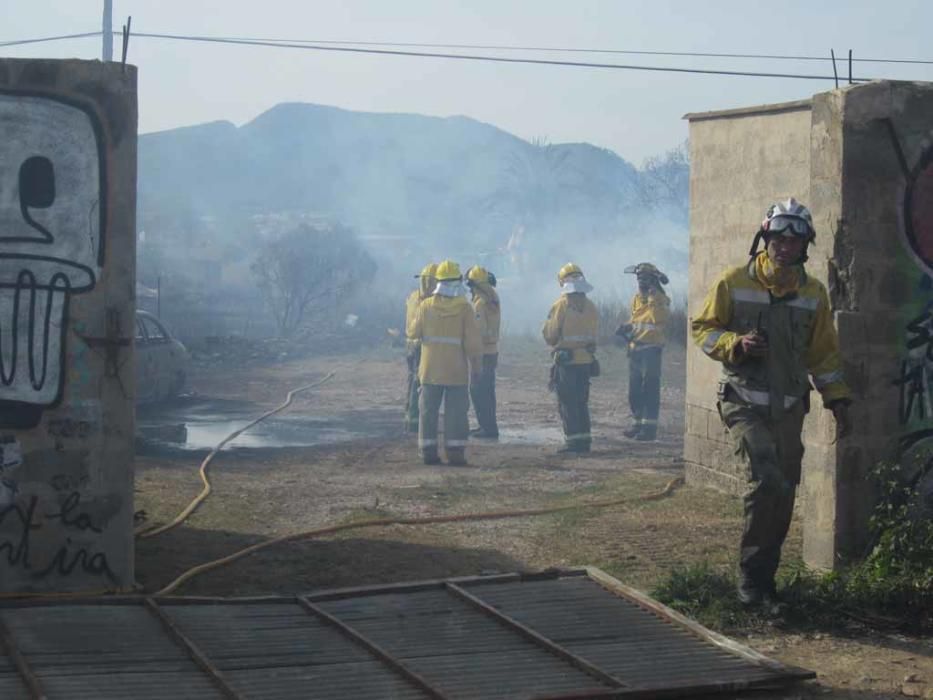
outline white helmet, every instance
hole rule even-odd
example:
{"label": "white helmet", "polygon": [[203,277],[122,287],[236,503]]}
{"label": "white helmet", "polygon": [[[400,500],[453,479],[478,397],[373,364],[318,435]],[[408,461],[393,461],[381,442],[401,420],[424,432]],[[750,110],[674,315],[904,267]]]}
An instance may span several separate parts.
{"label": "white helmet", "polygon": [[[785,201],[772,204],[766,212],[765,217],[750,249],[750,256],[756,256],[759,243],[763,237],[766,241],[771,235],[789,235],[804,238],[807,246],[814,241],[816,236],[813,224],[812,216],[808,208],[792,197]],[[807,261],[807,250],[805,246],[800,262]]]}

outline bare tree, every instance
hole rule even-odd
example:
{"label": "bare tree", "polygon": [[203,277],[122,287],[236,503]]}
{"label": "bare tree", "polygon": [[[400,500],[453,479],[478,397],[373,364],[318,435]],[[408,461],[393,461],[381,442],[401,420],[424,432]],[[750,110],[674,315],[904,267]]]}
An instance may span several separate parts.
{"label": "bare tree", "polygon": [[543,138],[535,138],[528,144],[523,144],[509,152],[503,173],[504,184],[487,200],[487,209],[509,217],[513,220],[514,224],[537,234],[548,226],[559,212],[562,192],[569,187],[571,172],[567,163],[568,151],[552,144]]}
{"label": "bare tree", "polygon": [[646,160],[641,170],[639,198],[646,208],[665,213],[677,222],[686,225],[689,217],[689,157],[688,142],[685,141],[677,147],[668,151],[662,155],[652,157]]}
{"label": "bare tree", "polygon": [[259,287],[274,317],[279,334],[283,337],[291,337],[313,313],[347,296],[357,284],[370,281],[375,274],[376,264],[362,246],[352,230],[339,225],[318,227],[303,224],[270,240],[260,251],[251,268],[257,279]]}

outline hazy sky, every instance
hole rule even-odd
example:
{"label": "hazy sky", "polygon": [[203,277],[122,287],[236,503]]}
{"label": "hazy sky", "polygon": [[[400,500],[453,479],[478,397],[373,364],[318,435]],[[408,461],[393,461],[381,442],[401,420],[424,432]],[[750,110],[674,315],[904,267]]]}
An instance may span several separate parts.
{"label": "hazy sky", "polygon": [[[140,131],[146,132],[224,118],[240,125],[281,101],[313,102],[357,110],[471,116],[527,138],[544,137],[553,142],[586,141],[612,149],[636,163],[685,139],[684,113],[803,98],[832,87],[832,82],[515,65],[161,41],[137,37],[130,42],[129,61],[139,66]],[[825,2],[814,0],[364,0],[113,0],[115,27],[132,14],[135,32],[264,37],[318,40],[417,42],[828,56],[831,47],[842,57],[852,48],[856,58],[933,59],[929,36],[933,20],[933,3],[928,0],[861,0]],[[0,41],[98,30],[103,0],[0,0]],[[832,75],[830,62],[536,53],[536,57],[601,62]],[[0,47],[0,56],[100,58],[99,38],[16,47]],[[855,63],[855,76],[933,80],[933,66]],[[115,55],[119,57],[120,39],[115,37]]]}

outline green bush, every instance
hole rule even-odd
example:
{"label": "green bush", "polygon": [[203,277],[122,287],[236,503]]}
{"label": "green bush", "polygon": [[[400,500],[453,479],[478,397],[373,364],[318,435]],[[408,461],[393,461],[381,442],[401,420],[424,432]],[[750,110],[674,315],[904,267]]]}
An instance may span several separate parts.
{"label": "green bush", "polygon": [[886,462],[878,464],[872,472],[878,489],[879,497],[870,522],[874,545],[866,558],[833,576],[827,577],[826,584],[843,593],[847,603],[886,614],[905,615],[926,614],[927,618],[933,617],[933,520],[924,514],[920,491],[908,479],[901,465]]}
{"label": "green bush", "polygon": [[707,626],[722,629],[748,626],[751,621],[748,612],[738,601],[736,594],[736,581],[734,576],[713,569],[707,561],[673,569],[668,576],[652,593],[653,597],[659,601]]}
{"label": "green bush", "polygon": [[[878,500],[870,522],[874,545],[864,560],[828,574],[817,574],[798,564],[786,567],[779,586],[782,597],[789,605],[784,621],[800,626],[833,626],[854,621],[881,626],[895,626],[920,631],[933,629],[933,522],[923,511],[918,490],[905,476],[903,468],[897,464],[883,463],[874,468],[872,475],[878,489]],[[722,628],[755,626],[761,619],[757,613],[743,608],[736,598],[736,576],[718,571],[703,563],[673,570],[653,593],[658,600],[711,627]]]}

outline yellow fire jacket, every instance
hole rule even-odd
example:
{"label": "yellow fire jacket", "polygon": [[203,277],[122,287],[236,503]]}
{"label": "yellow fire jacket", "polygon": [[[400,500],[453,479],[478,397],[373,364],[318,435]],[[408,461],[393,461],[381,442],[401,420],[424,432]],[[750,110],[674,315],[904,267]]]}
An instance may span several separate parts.
{"label": "yellow fire jacket", "polygon": [[490,285],[478,282],[475,286],[475,295],[472,303],[475,313],[475,317],[481,334],[483,345],[483,354],[498,354],[498,348],[501,320],[501,312],[499,298],[495,290]]}
{"label": "yellow fire jacket", "polygon": [[553,305],[541,332],[546,343],[556,350],[568,349],[573,351],[572,364],[588,364],[593,363],[598,335],[598,314],[595,304],[582,293],[563,294]]}
{"label": "yellow fire jacket", "polygon": [[[771,416],[777,417],[809,392],[808,374],[826,406],[837,400],[850,398],[850,391],[844,380],[838,346],[838,338],[834,326],[827,292],[822,284],[805,273],[797,293],[774,299],[757,278],[753,260],[751,264],[726,271],[712,287],[699,314],[690,321],[693,340],[709,357],[722,363],[725,382],[744,403],[770,407]],[[736,358],[736,348],[739,337],[757,329],[768,335],[768,353],[763,357]]]}
{"label": "yellow fire jacket", "polygon": [[420,346],[420,341],[410,336],[410,330],[413,326],[416,313],[423,299],[420,290],[413,290],[406,300],[406,349],[409,354],[415,353]]}
{"label": "yellow fire jacket", "polygon": [[636,294],[632,301],[630,322],[632,329],[629,346],[633,349],[648,347],[663,347],[665,343],[665,326],[670,316],[670,300],[664,292],[659,290],[653,290],[647,295]]}
{"label": "yellow fire jacket", "polygon": [[408,354],[414,354],[420,347],[420,340],[412,338],[410,330],[413,326],[416,313],[421,303],[433,293],[432,287],[436,284],[434,278],[424,277],[419,278],[419,289],[414,290],[406,299],[406,346]]}
{"label": "yellow fire jacket", "polygon": [[423,301],[419,306],[408,336],[421,342],[422,350],[419,368],[419,381],[423,384],[455,386],[467,385],[469,381],[469,365],[480,362],[483,350],[482,341],[471,304],[463,297],[448,297],[434,295]]}

